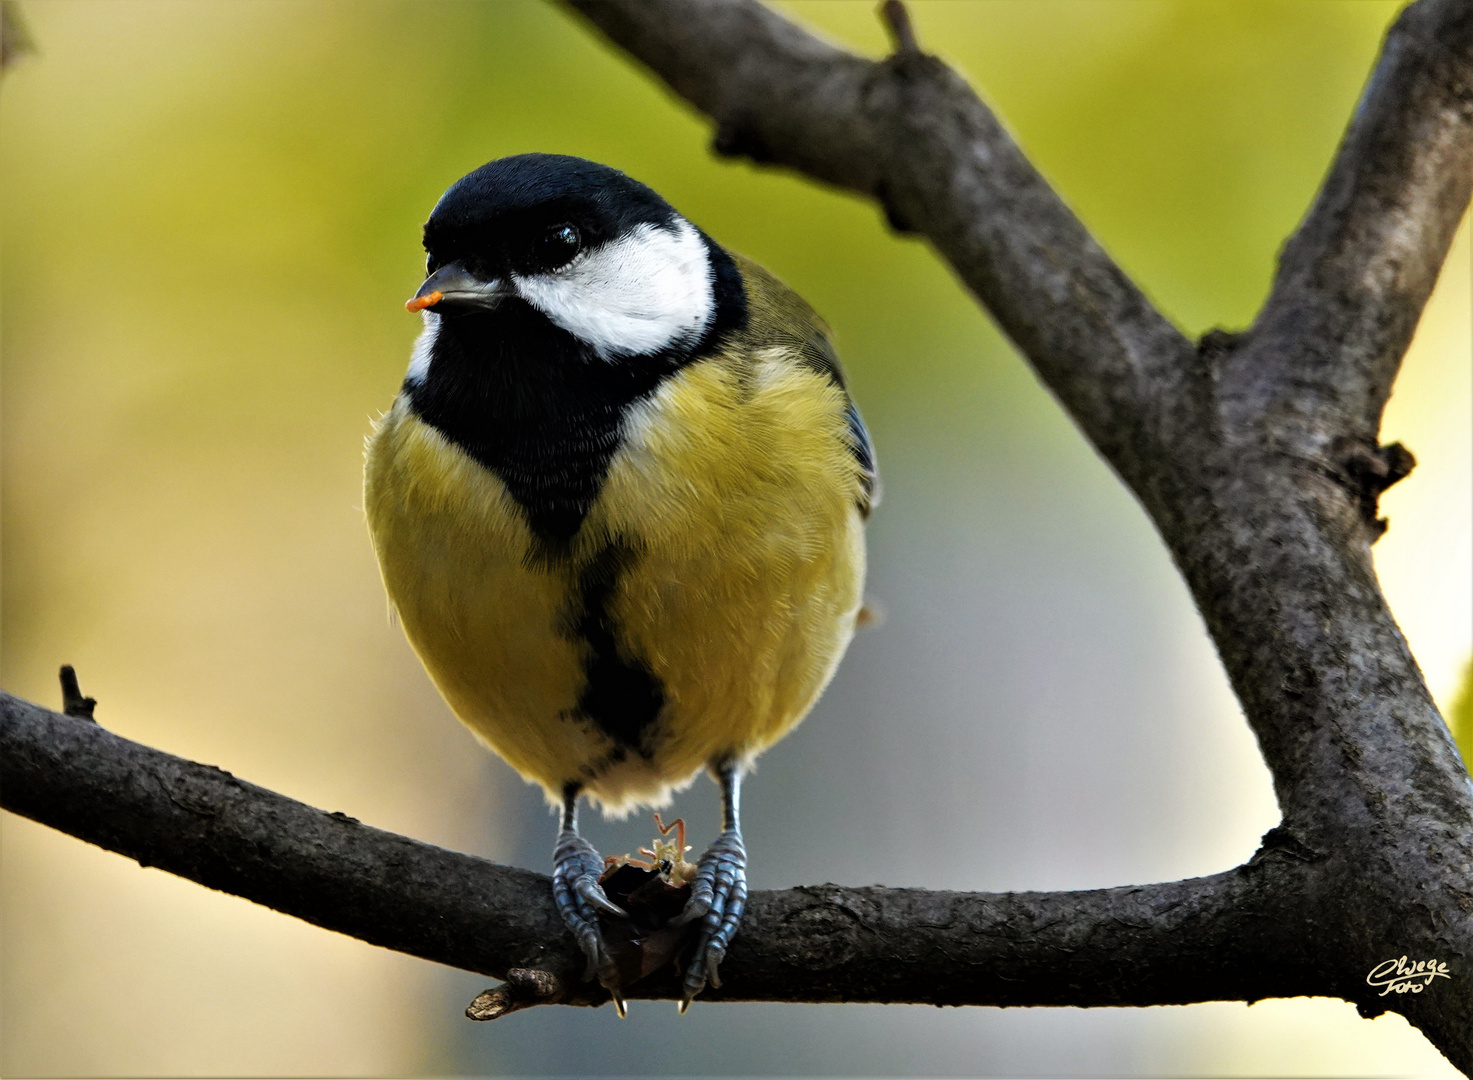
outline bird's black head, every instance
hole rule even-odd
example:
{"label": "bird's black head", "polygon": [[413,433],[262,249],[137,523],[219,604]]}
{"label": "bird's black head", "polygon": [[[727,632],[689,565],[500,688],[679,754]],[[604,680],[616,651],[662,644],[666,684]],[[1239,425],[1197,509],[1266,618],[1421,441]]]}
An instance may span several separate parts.
{"label": "bird's black head", "polygon": [[498,159],[466,175],[449,188],[435,206],[423,231],[429,272],[458,259],[471,271],[492,279],[514,271],[529,275],[560,268],[583,251],[622,237],[642,225],[669,228],[678,215],[658,194],[618,170],[579,158],[545,154],[526,154]]}
{"label": "bird's black head", "polygon": [[526,305],[606,359],[653,355],[694,346],[707,336],[716,321],[731,260],[655,192],[613,168],[574,157],[526,153],[493,161],[457,181],[437,203],[424,230],[428,277],[410,306],[444,316],[484,316],[510,305]]}

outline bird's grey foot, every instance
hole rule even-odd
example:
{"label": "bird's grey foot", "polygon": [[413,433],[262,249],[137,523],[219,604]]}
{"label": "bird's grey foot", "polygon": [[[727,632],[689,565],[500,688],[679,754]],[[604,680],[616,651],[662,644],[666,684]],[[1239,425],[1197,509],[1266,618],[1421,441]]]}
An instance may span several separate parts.
{"label": "bird's grey foot", "polygon": [[616,966],[599,929],[598,912],[628,918],[624,910],[610,901],[598,880],[604,868],[603,861],[594,847],[575,832],[565,828],[559,835],[554,853],[553,891],[557,909],[589,961],[583,977],[585,981],[597,975],[601,984],[609,991],[621,1016],[626,1013]]}
{"label": "bird's grey foot", "polygon": [[685,1011],[691,1002],[706,986],[720,987],[718,968],[741,922],[748,894],[746,875],[747,857],[740,830],[728,827],[700,859],[689,900],[678,920],[681,924],[700,919],[700,929],[694,956],[684,979],[681,1012]]}

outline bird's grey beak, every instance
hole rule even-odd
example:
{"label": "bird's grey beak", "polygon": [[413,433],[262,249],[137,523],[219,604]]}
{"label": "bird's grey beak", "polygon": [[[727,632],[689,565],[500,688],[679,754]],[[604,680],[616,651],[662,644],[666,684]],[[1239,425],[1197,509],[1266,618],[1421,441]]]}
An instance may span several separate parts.
{"label": "bird's grey beak", "polygon": [[510,285],[502,278],[483,280],[473,275],[459,262],[452,262],[438,269],[425,280],[413,298],[405,304],[408,311],[416,311],[439,306],[448,307],[460,305],[487,308],[494,308],[503,297],[511,293]]}

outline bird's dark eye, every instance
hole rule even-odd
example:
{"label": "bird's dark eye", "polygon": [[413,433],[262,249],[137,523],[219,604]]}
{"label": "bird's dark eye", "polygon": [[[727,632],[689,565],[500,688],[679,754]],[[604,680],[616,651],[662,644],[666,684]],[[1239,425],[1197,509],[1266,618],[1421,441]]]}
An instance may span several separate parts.
{"label": "bird's dark eye", "polygon": [[549,228],[534,242],[532,255],[533,261],[537,268],[545,270],[557,269],[568,264],[578,253],[582,247],[581,235],[575,225],[564,223]]}

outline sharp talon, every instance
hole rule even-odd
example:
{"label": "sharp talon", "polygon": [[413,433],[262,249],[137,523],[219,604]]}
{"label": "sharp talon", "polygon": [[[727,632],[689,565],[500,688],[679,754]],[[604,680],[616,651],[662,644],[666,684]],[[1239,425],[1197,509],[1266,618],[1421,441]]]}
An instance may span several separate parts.
{"label": "sharp talon", "polygon": [[577,894],[594,907],[608,914],[623,918],[628,918],[627,912],[609,900],[603,890],[591,876],[580,877],[575,887]]}
{"label": "sharp talon", "polygon": [[584,898],[606,915],[612,915],[616,918],[623,919],[629,918],[629,913],[611,900],[601,894]]}
{"label": "sharp talon", "polygon": [[606,914],[619,918],[628,918],[627,912],[623,909],[604,898],[591,896],[586,898],[593,907]]}
{"label": "sharp talon", "polygon": [[617,994],[611,993],[612,1000],[619,1018],[623,1019],[627,1019],[627,1005],[625,1000]]}
{"label": "sharp talon", "polygon": [[679,1004],[678,1009],[680,1015],[684,1015],[688,1010],[693,999],[690,997],[684,997]]}

